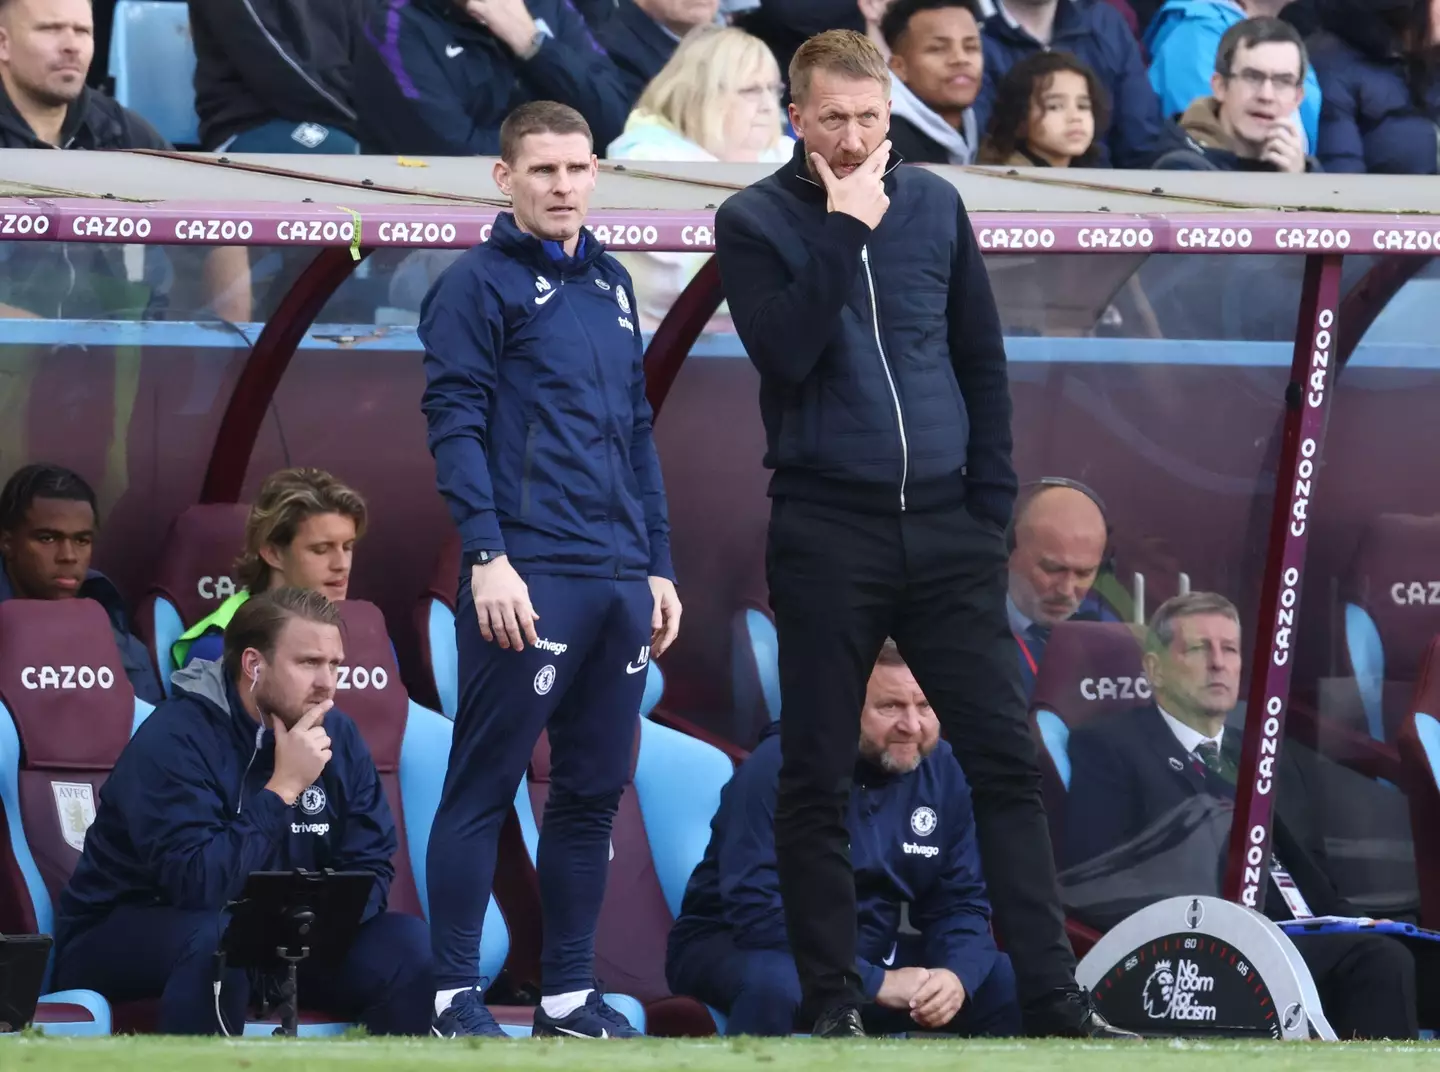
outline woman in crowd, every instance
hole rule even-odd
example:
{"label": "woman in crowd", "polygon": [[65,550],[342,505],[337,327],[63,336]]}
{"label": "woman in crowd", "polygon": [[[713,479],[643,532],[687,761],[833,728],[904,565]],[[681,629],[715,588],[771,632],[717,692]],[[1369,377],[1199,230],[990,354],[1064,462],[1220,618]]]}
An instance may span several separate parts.
{"label": "woman in crowd", "polygon": [[1436,174],[1440,167],[1437,123],[1440,119],[1440,82],[1437,78],[1437,56],[1440,52],[1440,0],[1328,0],[1316,5],[1321,30],[1308,45],[1323,96],[1317,156],[1326,172]]}
{"label": "woman in crowd", "polygon": [[987,134],[978,156],[977,163],[1024,167],[1091,167],[1098,155],[1094,131],[1108,128],[1106,92],[1091,68],[1070,53],[1046,51],[1033,54],[1012,66],[1000,81]]}
{"label": "woman in crowd", "polygon": [[[766,44],[739,29],[704,26],[687,34],[663,69],[646,88],[620,137],[611,143],[606,154],[609,160],[765,162],[778,164],[790,158],[795,142],[783,132],[780,102],[783,89],[779,68]],[[633,278],[638,297],[642,329],[653,330],[708,255],[680,253],[620,254]]]}

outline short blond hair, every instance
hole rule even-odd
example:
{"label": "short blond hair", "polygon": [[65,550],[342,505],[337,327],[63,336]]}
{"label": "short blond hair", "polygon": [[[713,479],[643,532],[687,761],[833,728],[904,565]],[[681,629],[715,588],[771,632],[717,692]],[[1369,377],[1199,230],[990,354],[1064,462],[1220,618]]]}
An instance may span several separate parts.
{"label": "short blond hair", "polygon": [[[720,102],[725,93],[738,89],[752,70],[779,80],[779,69],[772,52],[761,40],[738,28],[703,25],[686,34],[667,63],[646,87],[635,108],[641,113],[657,117],[684,137],[717,157],[721,157],[725,111]],[[768,149],[778,143],[783,134],[777,121],[774,139]]]}
{"label": "short blond hair", "polygon": [[865,35],[849,30],[828,30],[811,37],[803,43],[793,56],[789,68],[789,83],[792,100],[800,105],[808,94],[812,73],[821,70],[853,79],[871,79],[879,82],[888,98],[890,90],[890,72],[884,58],[874,44]]}

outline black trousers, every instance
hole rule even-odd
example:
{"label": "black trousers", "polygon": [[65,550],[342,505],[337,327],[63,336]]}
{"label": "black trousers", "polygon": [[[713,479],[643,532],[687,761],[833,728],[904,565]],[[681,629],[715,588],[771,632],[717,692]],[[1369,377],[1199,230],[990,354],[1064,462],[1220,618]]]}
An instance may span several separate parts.
{"label": "black trousers", "polygon": [[1065,934],[1034,742],[1029,729],[1005,607],[1007,555],[1002,532],[959,509],[895,516],[873,515],[792,499],[773,502],[767,550],[767,574],[779,645],[782,761],[775,824],[778,871],[789,936],[803,992],[803,1015],[813,1017],[836,1004],[863,1004],[855,966],[856,902],[845,817],[868,678],[885,637],[892,636],[936,713],[972,788],[982,862],[998,933],[1014,964],[1022,1007],[1058,988],[1074,985],[1075,958]]}
{"label": "black trousers", "polygon": [[1418,1038],[1416,961],[1406,944],[1388,935],[1356,933],[1300,934],[1292,938],[1314,979],[1324,1013],[1340,1039],[1411,1039]]}

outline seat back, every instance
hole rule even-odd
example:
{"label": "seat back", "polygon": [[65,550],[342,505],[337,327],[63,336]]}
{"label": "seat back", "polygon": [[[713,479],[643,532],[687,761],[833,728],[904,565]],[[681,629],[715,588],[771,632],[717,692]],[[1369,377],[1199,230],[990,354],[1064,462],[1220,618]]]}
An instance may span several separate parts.
{"label": "seat back", "polygon": [[196,63],[187,5],[173,0],[118,0],[114,9],[108,68],[115,81],[114,96],[119,103],[141,114],[172,145],[199,145],[199,121],[195,110],[193,85]]}
{"label": "seat back", "polygon": [[216,610],[220,604],[237,590],[232,568],[244,544],[245,525],[249,510],[247,504],[205,504],[190,507],[177,516],[166,535],[156,575],[139,608],[137,627],[149,645],[166,695],[172,694],[170,650],[184,630]]}
{"label": "seat back", "polygon": [[461,541],[457,532],[451,530],[438,553],[429,586],[420,599],[415,612],[415,626],[420,645],[423,664],[428,668],[441,712],[453,719],[458,709],[456,644],[454,634],[455,601],[462,557]]}
{"label": "seat back", "polygon": [[781,698],[778,664],[778,637],[773,620],[768,611],[756,605],[748,605],[737,611],[732,620],[731,638],[732,650],[732,692],[736,722],[734,730],[737,743],[753,748],[766,725],[781,716]]}
{"label": "seat back", "polygon": [[1431,639],[1420,664],[1410,711],[1397,728],[1396,745],[1400,756],[1403,788],[1409,805],[1414,842],[1414,854],[1420,891],[1422,925],[1432,929],[1440,927],[1440,635]]}
{"label": "seat back", "polygon": [[[401,780],[401,766],[411,702],[403,684],[382,613],[374,604],[360,600],[347,600],[337,604],[340,609],[345,656],[336,691],[335,706],[354,721],[370,751],[397,827],[398,847],[389,899],[389,909],[423,917],[423,904],[418,889],[408,831]],[[424,846],[418,847],[423,861]]]}
{"label": "seat back", "polygon": [[0,852],[0,930],[47,933],[53,929],[53,903],[74,870],[96,810],[100,788],[149,705],[138,704],[116,649],[108,617],[96,602],[82,599],[57,601],[9,600],[0,605],[0,791],[8,844]]}
{"label": "seat back", "polygon": [[1364,532],[1343,583],[1345,606],[1346,652],[1359,689],[1369,731],[1378,740],[1388,740],[1405,716],[1427,643],[1440,629],[1440,516],[1425,517],[1389,514],[1376,518]]}

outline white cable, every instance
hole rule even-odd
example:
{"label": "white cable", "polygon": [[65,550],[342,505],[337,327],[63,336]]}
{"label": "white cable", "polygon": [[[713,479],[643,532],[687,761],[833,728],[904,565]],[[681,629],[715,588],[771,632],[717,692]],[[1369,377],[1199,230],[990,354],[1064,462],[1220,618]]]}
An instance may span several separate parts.
{"label": "white cable", "polygon": [[218,979],[213,984],[214,1003],[216,1018],[220,1028],[226,1038],[230,1038],[231,1036],[224,1020],[220,1005],[220,999],[222,984]]}

